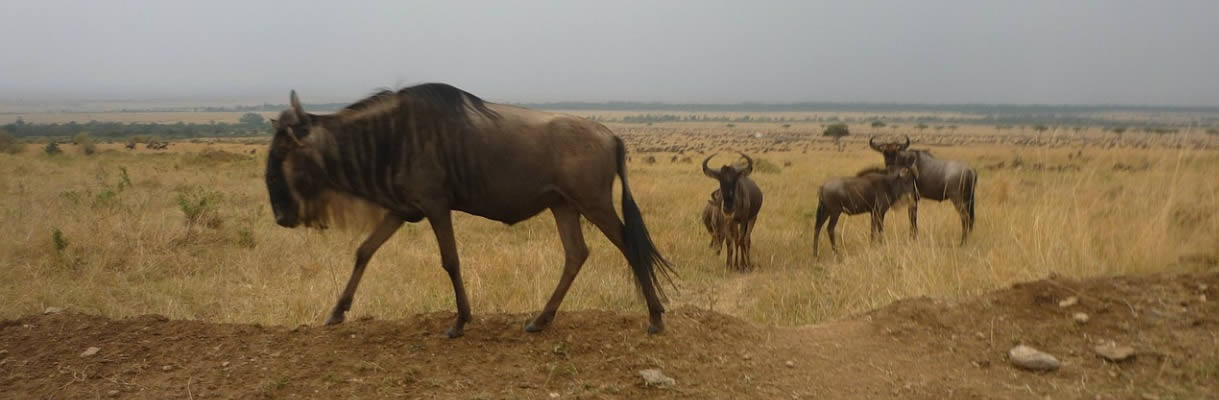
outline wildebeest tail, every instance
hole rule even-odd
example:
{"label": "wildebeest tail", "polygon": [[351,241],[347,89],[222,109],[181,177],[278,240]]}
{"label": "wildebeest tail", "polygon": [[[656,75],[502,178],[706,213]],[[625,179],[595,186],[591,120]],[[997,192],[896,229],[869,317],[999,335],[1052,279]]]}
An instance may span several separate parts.
{"label": "wildebeest tail", "polygon": [[969,226],[972,230],[976,220],[975,213],[975,208],[976,200],[975,196],[978,179],[976,172],[971,171],[970,176],[970,182],[968,190],[966,192],[969,216],[970,218]]}
{"label": "wildebeest tail", "polygon": [[661,286],[657,271],[676,289],[671,276],[676,274],[669,262],[663,258],[656,248],[646,228],[639,208],[633,199],[629,187],[626,171],[626,152],[625,145],[621,139],[615,136],[617,172],[622,182],[622,209],[624,221],[624,239],[628,260],[638,283],[645,292],[650,287],[654,288],[662,298],[666,298],[664,291]]}

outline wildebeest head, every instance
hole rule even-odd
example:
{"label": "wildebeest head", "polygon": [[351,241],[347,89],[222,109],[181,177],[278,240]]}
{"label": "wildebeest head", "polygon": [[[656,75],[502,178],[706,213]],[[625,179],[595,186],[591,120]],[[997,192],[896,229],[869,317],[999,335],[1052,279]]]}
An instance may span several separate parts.
{"label": "wildebeest head", "polygon": [[720,191],[722,199],[722,210],[725,215],[731,217],[735,210],[738,181],[743,178],[747,177],[753,171],[753,163],[752,159],[743,153],[738,153],[746,160],[747,164],[742,170],[729,165],[722,165],[718,171],[711,169],[708,165],[709,160],[718,153],[714,153],[705,159],[702,165],[703,171],[705,175],[717,180],[720,184]]}
{"label": "wildebeest head", "polygon": [[311,226],[315,219],[319,207],[309,207],[310,204],[321,197],[324,190],[324,174],[316,161],[315,152],[305,141],[313,127],[313,117],[304,111],[296,94],[293,90],[290,96],[291,109],[283,111],[278,119],[271,119],[274,133],[268,154],[268,161],[265,178],[276,223],[284,227],[293,228],[304,222],[307,226]]}
{"label": "wildebeest head", "polygon": [[918,191],[916,182],[918,177],[919,172],[917,167],[913,166],[911,167],[895,167],[891,168],[890,175],[893,179],[889,181],[889,191],[897,198],[894,200],[910,200],[917,199],[918,195]]}
{"label": "wildebeest head", "polygon": [[906,150],[910,145],[910,140],[908,136],[903,135],[905,139],[905,143],[889,143],[879,144],[875,143],[875,137],[871,137],[869,141],[870,147],[874,150],[881,153],[884,157],[886,166],[903,165],[898,163],[898,157],[899,153]]}

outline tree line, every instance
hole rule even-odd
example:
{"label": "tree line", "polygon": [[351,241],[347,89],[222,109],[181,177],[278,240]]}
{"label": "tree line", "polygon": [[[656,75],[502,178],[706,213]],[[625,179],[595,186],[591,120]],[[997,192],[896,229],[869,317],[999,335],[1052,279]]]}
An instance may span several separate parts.
{"label": "tree line", "polygon": [[172,124],[107,122],[91,121],[84,123],[75,122],[42,124],[28,123],[19,118],[16,122],[1,126],[0,129],[17,138],[42,137],[73,137],[86,132],[90,137],[102,139],[114,139],[138,136],[152,136],[164,138],[231,137],[244,137],[270,134],[270,125],[260,114],[246,113],[235,123],[218,122],[202,123],[188,123],[180,122]]}

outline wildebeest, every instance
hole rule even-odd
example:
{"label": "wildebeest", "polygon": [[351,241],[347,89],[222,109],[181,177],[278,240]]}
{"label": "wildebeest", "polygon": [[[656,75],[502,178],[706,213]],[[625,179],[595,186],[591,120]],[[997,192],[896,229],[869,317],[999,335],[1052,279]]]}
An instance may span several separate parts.
{"label": "wildebeest", "polygon": [[715,189],[711,194],[702,214],[702,220],[705,227],[711,237],[711,241],[709,247],[714,250],[716,255],[720,254],[723,248],[723,244],[726,239],[726,225],[724,216],[721,207],[722,200],[720,194],[720,189]]}
{"label": "wildebeest", "polygon": [[[876,144],[873,137],[868,141],[872,149],[883,154],[886,166],[916,167],[919,173],[917,181],[919,197],[936,201],[951,200],[961,218],[962,228],[961,244],[963,245],[974,226],[975,218],[975,192],[978,180],[976,171],[961,161],[937,159],[928,150],[909,150],[910,140],[906,135],[904,143],[889,143],[881,145]],[[912,235],[917,236],[917,218],[918,198],[909,207]]]}
{"label": "wildebeest", "polygon": [[822,226],[828,221],[827,233],[834,253],[840,255],[836,235],[836,226],[841,213],[852,215],[868,212],[871,216],[871,238],[874,242],[883,231],[883,221],[888,209],[905,196],[913,198],[918,195],[915,182],[920,172],[916,168],[895,167],[891,168],[874,168],[862,170],[854,177],[842,177],[830,179],[819,188],[814,238],[814,256],[819,254],[819,238]]}
{"label": "wildebeest", "polygon": [[750,253],[751,249],[751,237],[764,197],[759,187],[749,176],[753,169],[753,160],[743,153],[739,153],[748,163],[742,170],[729,165],[724,165],[717,171],[708,167],[709,160],[717,154],[713,153],[703,161],[702,168],[705,175],[719,182],[721,198],[721,209],[727,226],[726,231],[729,247],[727,262],[729,269],[751,269]]}
{"label": "wildebeest", "polygon": [[[560,281],[541,313],[525,327],[531,333],[547,328],[588,255],[580,224],[581,215],[594,224],[626,257],[649,310],[651,334],[664,331],[659,273],[670,279],[671,268],[653,244],[626,180],[626,145],[605,126],[587,119],[488,102],[448,84],[429,83],[392,91],[382,91],[329,115],[306,114],[293,90],[290,99],[291,106],[272,122],[275,133],[270,145],[265,179],[277,225],[319,227],[353,221],[350,211],[364,206],[377,225],[356,252],[353,273],[325,324],[330,325],[343,322],[370,257],[406,222],[429,221],[439,246],[441,262],[453,285],[457,317],[447,336],[459,337],[471,316],[462,276],[450,212],[460,211],[511,225],[529,219],[547,209],[553,214],[566,257]],[[625,225],[614,210],[612,191],[615,175],[622,180],[621,204]]]}

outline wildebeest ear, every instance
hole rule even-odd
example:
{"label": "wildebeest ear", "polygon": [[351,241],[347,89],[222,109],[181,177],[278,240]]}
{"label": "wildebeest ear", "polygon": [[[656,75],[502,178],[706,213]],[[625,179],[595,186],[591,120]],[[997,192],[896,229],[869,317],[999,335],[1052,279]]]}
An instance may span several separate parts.
{"label": "wildebeest ear", "polygon": [[290,94],[290,103],[292,108],[296,114],[298,121],[306,121],[306,115],[295,91],[296,90],[292,90]]}

